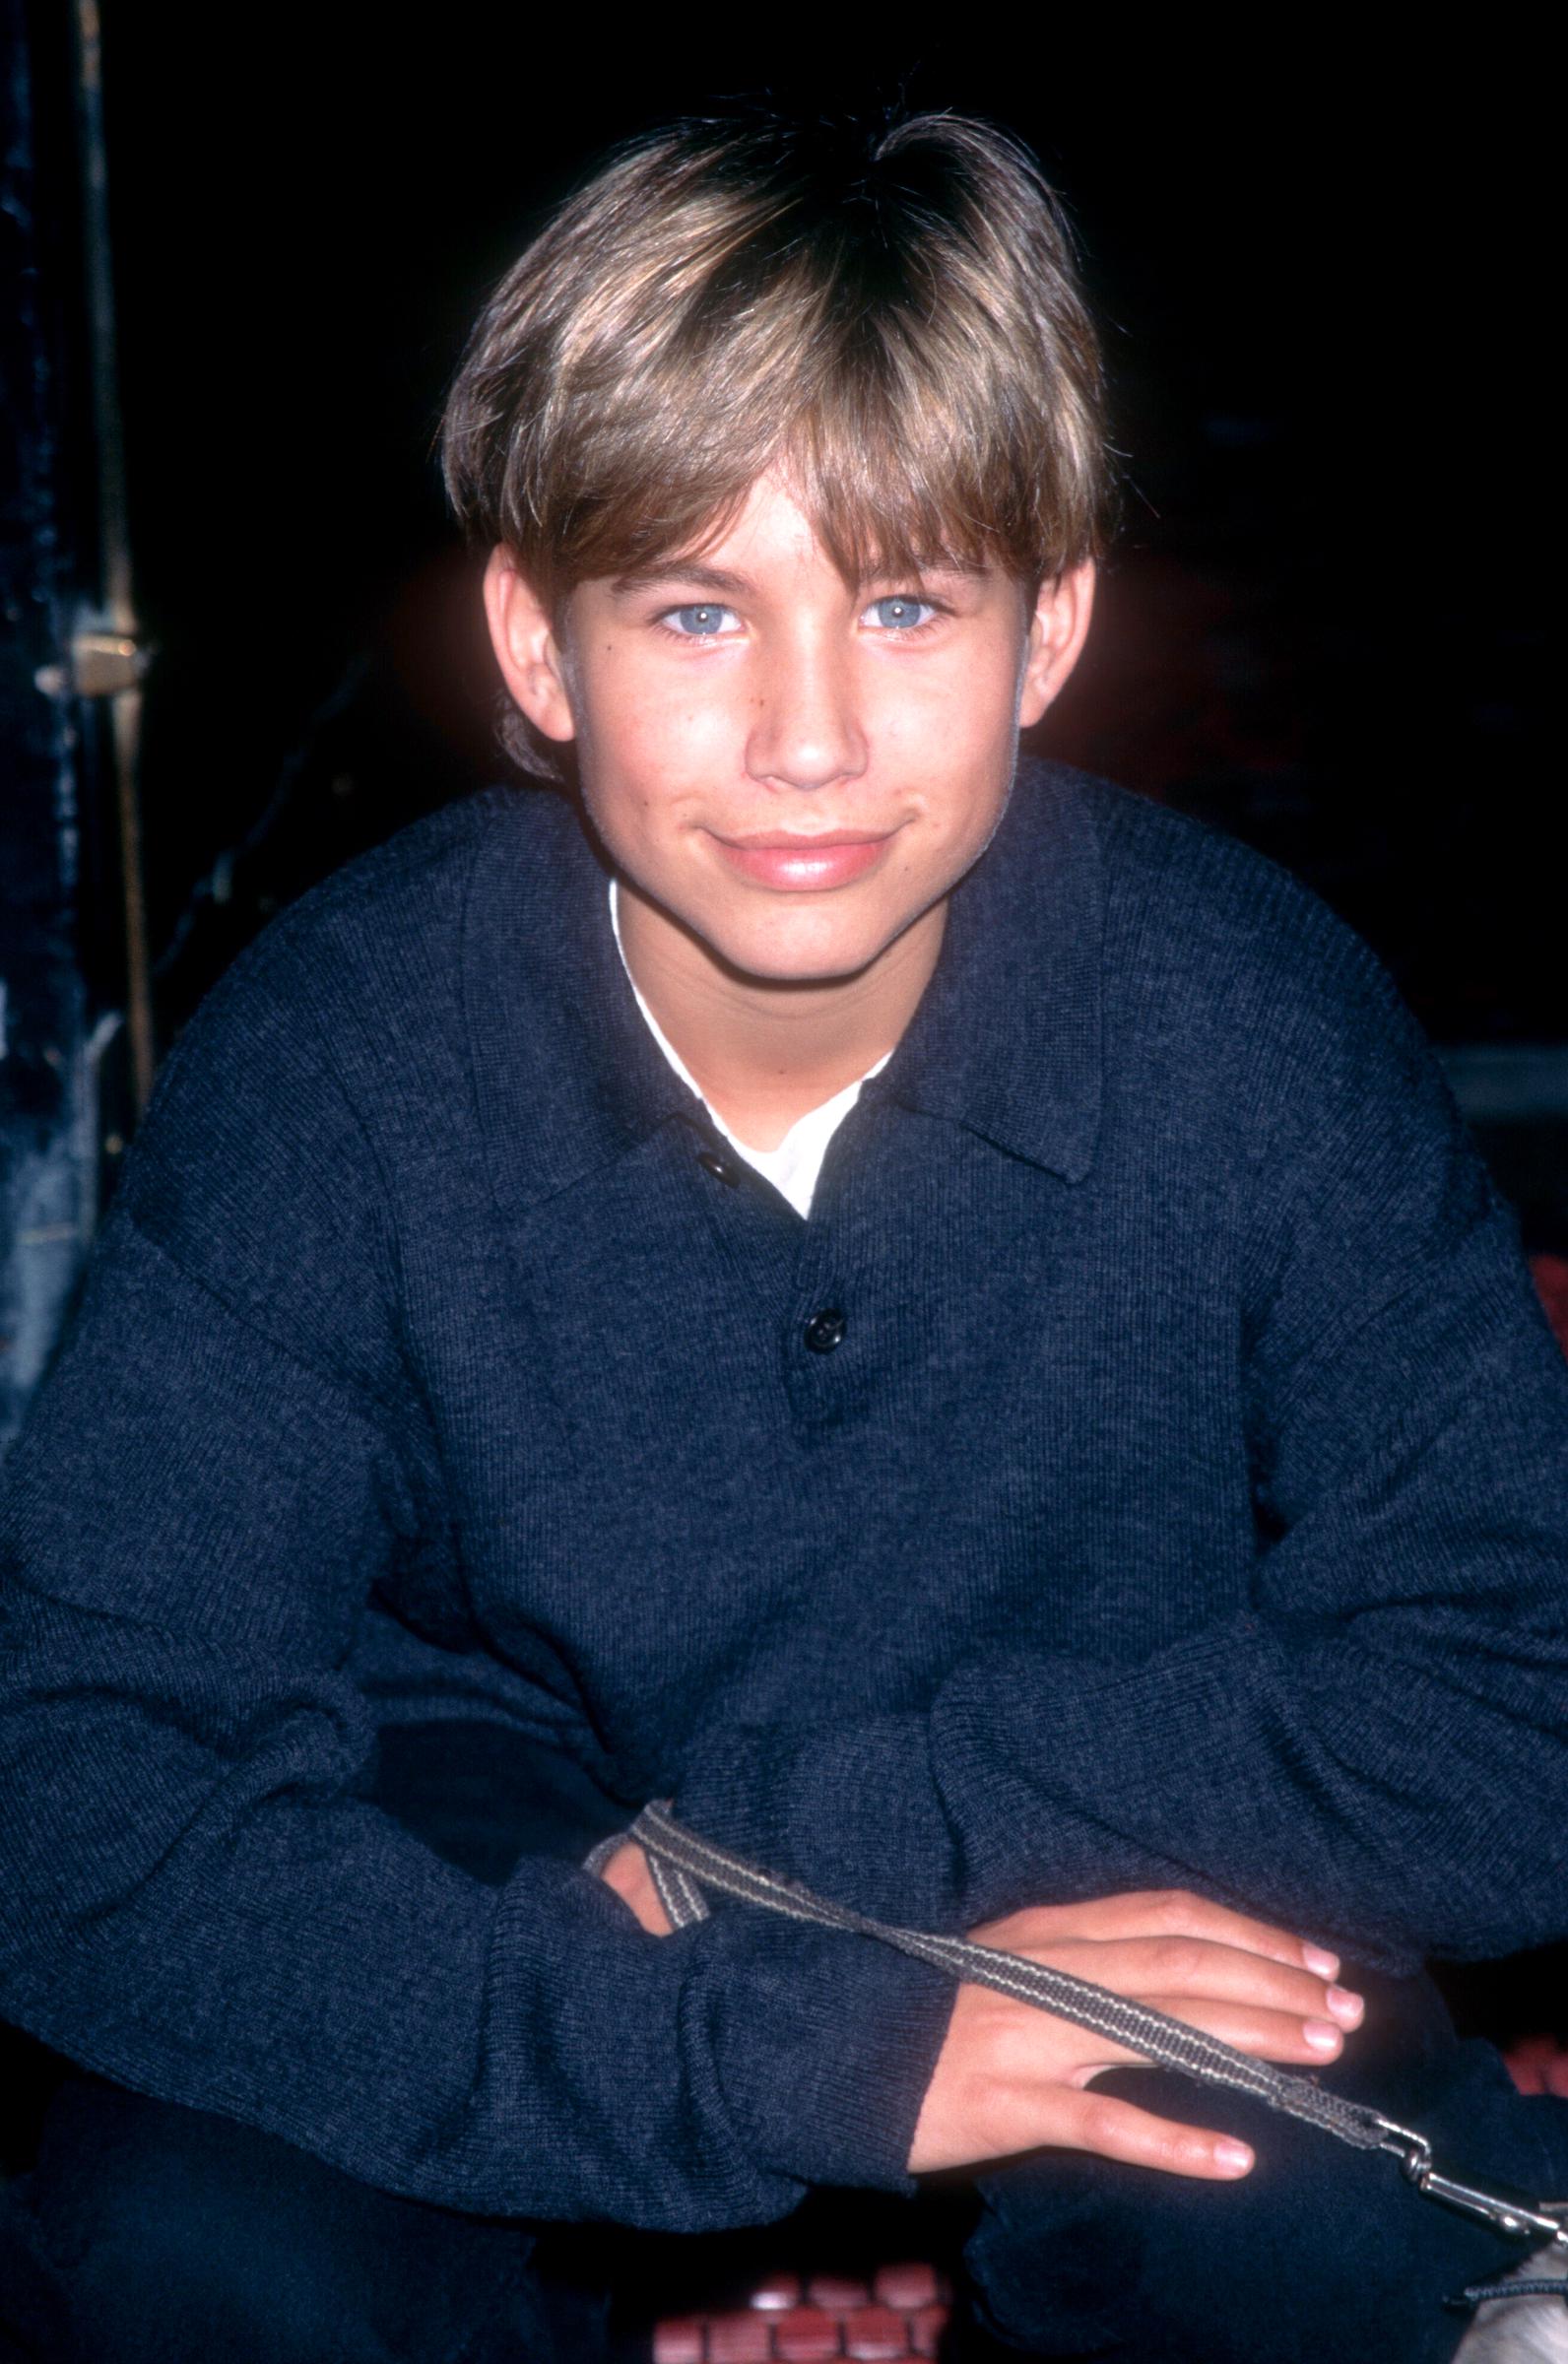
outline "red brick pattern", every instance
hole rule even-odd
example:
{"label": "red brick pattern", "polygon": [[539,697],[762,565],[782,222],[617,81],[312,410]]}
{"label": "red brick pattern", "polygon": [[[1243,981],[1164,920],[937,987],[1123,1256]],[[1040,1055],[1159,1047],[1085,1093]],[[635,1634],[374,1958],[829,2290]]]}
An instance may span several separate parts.
{"label": "red brick pattern", "polygon": [[654,2332],[654,2364],[901,2364],[904,2359],[935,2358],[952,2295],[945,2277],[926,2263],[910,2262],[886,2266],[862,2280],[839,2274],[813,2275],[805,2281],[791,2273],[776,2273],[754,2287],[745,2308],[665,2320]]}

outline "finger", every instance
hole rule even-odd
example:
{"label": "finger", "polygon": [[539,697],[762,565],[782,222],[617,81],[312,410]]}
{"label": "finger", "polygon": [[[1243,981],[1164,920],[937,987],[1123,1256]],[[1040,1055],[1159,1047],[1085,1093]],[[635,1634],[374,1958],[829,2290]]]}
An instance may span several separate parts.
{"label": "finger", "polygon": [[[1253,2057],[1285,2064],[1321,2067],[1338,2059],[1345,2048],[1342,2030],[1326,2020],[1224,2003],[1204,2003],[1182,1997],[1143,1995],[1137,2000],[1197,2030]],[[1080,2089],[1113,2067],[1155,2065],[1147,2053],[1093,2031],[1076,2030],[1053,2014],[1041,2013],[1033,2026],[1013,2031],[1010,2047],[1011,2072],[1019,2092],[1039,2077]]]}
{"label": "finger", "polygon": [[626,1841],[620,1846],[612,1857],[601,1867],[599,1875],[604,1882],[628,1901],[636,1890],[651,1880],[644,1852],[636,1842]]}
{"label": "finger", "polygon": [[1254,2155],[1247,2144],[1217,2132],[1189,2126],[1148,2113],[1114,2096],[1087,2092],[1065,2099],[1055,2119],[1062,2132],[1053,2133],[1052,2139],[1103,2156],[1175,2174],[1210,2180],[1234,2181],[1251,2170]]}
{"label": "finger", "polygon": [[[1288,1932],[1183,1888],[1127,1892],[1061,1905],[1031,1907],[987,1926],[987,1933],[972,1932],[977,1941],[998,1943],[1015,1951],[1059,1937],[1080,1937],[1093,1940],[1163,1935],[1198,1937],[1334,1979],[1339,1970],[1339,1957]],[[1015,1931],[1019,1941],[1013,1944],[994,1932]]]}
{"label": "finger", "polygon": [[1064,1943],[1030,1957],[1131,1998],[1146,1999],[1156,1993],[1189,2000],[1223,2001],[1333,2021],[1348,2028],[1358,2025],[1365,2012],[1362,1999],[1348,1990],[1331,1987],[1304,1970],[1194,1937],[1133,1937],[1106,1943]]}
{"label": "finger", "polygon": [[[1055,2085],[1080,2091],[1112,2068],[1158,2066],[1134,2041],[1122,2042],[1024,2005],[1015,2005],[1017,2017],[1006,2026],[1001,2041],[992,2039],[995,2062],[1006,2091],[1023,2106],[1030,2106],[1029,2097]],[[1221,2003],[1195,2003],[1188,1997],[1143,1996],[1138,1999],[1199,2033],[1225,2043],[1252,2057],[1287,2065],[1317,2068],[1332,2064],[1343,2051],[1342,2032],[1326,2021]]]}
{"label": "finger", "polygon": [[1253,2056],[1277,2062],[1321,2065],[1339,2058],[1344,2047],[1344,2031],[1325,2018],[1224,2003],[1194,2003],[1191,1999],[1152,1996],[1145,1998],[1150,2006],[1180,2018],[1205,2033]]}
{"label": "finger", "polygon": [[645,1853],[639,1845],[630,1842],[621,1847],[601,1871],[600,1876],[625,1903],[645,1930],[660,1937],[673,1934],[673,1926],[665,1911],[651,1872]]}

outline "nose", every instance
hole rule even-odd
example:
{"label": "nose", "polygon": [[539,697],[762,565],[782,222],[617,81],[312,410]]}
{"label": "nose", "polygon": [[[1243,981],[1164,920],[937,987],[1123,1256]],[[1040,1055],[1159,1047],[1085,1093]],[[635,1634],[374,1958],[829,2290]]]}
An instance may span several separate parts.
{"label": "nose", "polygon": [[812,633],[771,649],[753,677],[756,702],[747,741],[747,771],[755,780],[794,790],[817,790],[865,771],[868,750],[858,709],[852,666],[847,656]]}

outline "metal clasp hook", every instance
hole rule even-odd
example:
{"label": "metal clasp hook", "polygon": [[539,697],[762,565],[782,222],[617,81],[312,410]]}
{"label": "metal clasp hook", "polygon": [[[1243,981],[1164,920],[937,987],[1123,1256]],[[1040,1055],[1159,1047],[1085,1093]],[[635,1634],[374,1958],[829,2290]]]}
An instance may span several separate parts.
{"label": "metal clasp hook", "polygon": [[1449,2177],[1434,2168],[1430,2144],[1423,2135],[1379,2116],[1377,2122],[1385,2132],[1379,2147],[1399,2157],[1404,2174],[1424,2196],[1490,2223],[1496,2230],[1519,2239],[1568,2248],[1568,2221],[1524,2202]]}

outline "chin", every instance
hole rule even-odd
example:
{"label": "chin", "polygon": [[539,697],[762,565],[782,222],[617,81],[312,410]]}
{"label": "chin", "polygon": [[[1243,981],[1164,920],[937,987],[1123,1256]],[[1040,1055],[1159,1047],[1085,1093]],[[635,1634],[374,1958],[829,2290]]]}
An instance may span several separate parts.
{"label": "chin", "polygon": [[716,936],[708,940],[731,966],[749,975],[774,982],[817,983],[851,976],[875,961],[889,940],[879,934],[857,933],[852,937],[817,938],[798,943],[770,941],[759,934],[726,941]]}

